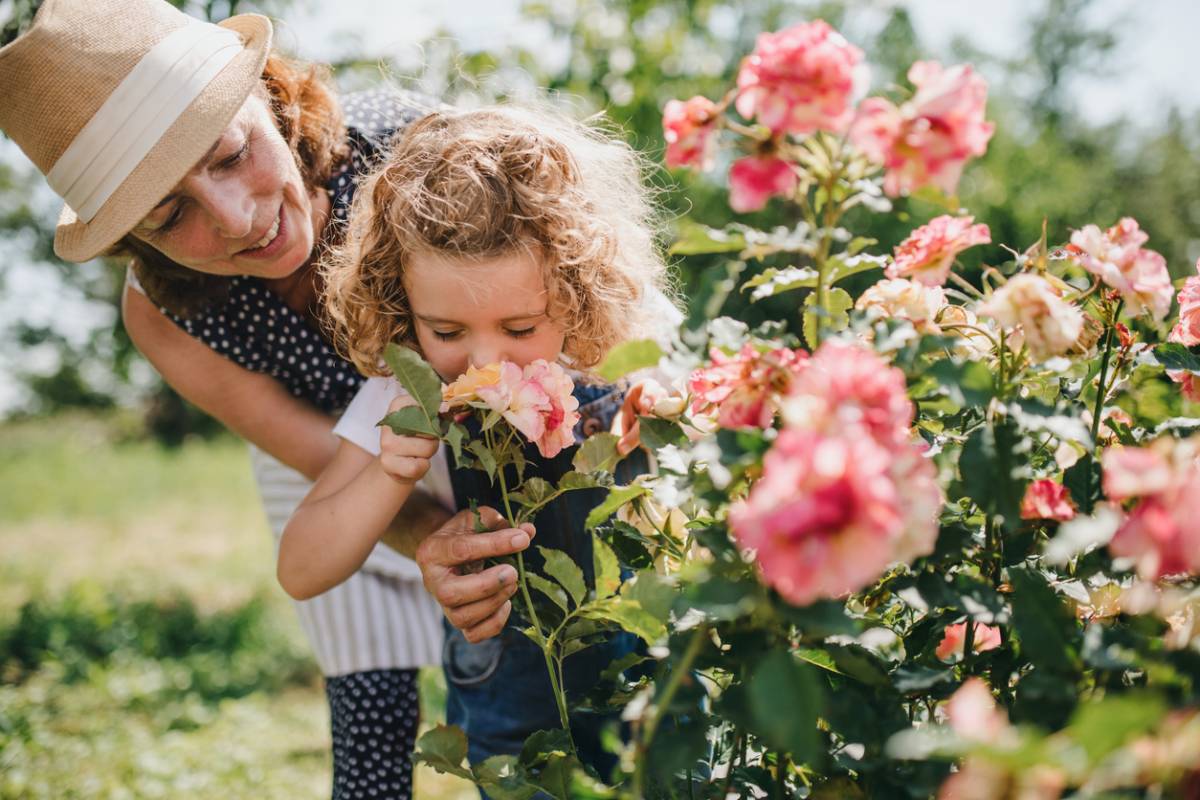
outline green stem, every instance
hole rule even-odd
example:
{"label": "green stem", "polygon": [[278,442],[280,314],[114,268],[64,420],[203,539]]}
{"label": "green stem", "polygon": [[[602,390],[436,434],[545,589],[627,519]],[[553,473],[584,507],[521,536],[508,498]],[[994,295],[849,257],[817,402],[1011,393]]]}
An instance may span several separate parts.
{"label": "green stem", "polygon": [[[1107,376],[1115,333],[1116,320],[1124,301],[1118,301],[1111,314],[1106,327],[1104,348],[1097,386],[1097,393],[1093,411],[1093,418],[1091,428],[1091,436],[1093,440],[1093,451],[1088,457],[1089,461],[1088,468],[1095,459],[1100,448],[1099,433],[1102,420],[1103,407],[1107,396]],[[1091,513],[1093,504],[1090,490],[1091,482],[1089,472],[1087,484],[1089,488],[1085,498],[1086,504],[1085,513]]]}
{"label": "green stem", "polygon": [[[523,551],[518,551],[516,555],[519,583],[529,616],[537,635],[547,668],[549,678],[563,729],[566,733],[572,754],[577,752],[571,733],[566,699],[552,657],[553,640],[547,637],[537,615],[526,580],[526,571],[523,558]],[[506,517],[510,525],[517,526],[512,510],[503,465],[497,470]],[[494,448],[494,440],[489,429],[484,435],[490,450]]]}
{"label": "green stem", "polygon": [[787,797],[786,780],[789,762],[789,757],[785,751],[777,751],[776,758],[776,771],[777,791],[778,797],[782,800]]}
{"label": "green stem", "polygon": [[637,748],[636,769],[634,777],[634,796],[638,798],[644,797],[644,771],[648,753],[658,727],[682,681],[683,677],[688,674],[692,663],[698,655],[706,638],[708,629],[707,625],[700,625],[695,630],[679,662],[668,678],[659,698],[655,703],[653,715],[647,723]]}
{"label": "green stem", "polygon": [[742,743],[744,734],[739,730],[735,728],[734,733],[734,738],[729,758],[729,764],[722,789],[718,797],[723,800],[727,797],[731,788],[735,770],[741,761],[743,753],[743,747]]}

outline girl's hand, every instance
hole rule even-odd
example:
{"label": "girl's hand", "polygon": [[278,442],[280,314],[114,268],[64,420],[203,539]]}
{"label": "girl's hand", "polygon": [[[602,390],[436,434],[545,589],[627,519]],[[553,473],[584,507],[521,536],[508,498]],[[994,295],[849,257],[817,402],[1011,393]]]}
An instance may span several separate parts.
{"label": "girl's hand", "polygon": [[[433,437],[398,435],[385,426],[381,428],[380,449],[380,464],[384,472],[395,481],[404,484],[414,484],[430,469],[430,460],[436,452],[440,443]],[[389,404],[388,413],[416,404],[414,399],[406,395],[395,399]]]}

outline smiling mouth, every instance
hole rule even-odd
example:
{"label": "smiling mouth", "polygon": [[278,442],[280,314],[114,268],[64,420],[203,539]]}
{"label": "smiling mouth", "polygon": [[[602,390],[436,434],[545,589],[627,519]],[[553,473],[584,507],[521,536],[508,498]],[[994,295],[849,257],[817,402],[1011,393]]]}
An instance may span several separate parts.
{"label": "smiling mouth", "polygon": [[281,222],[281,209],[277,214],[274,222],[272,226],[264,235],[260,240],[250,247],[243,250],[242,253],[250,253],[264,248],[270,245],[279,234]]}

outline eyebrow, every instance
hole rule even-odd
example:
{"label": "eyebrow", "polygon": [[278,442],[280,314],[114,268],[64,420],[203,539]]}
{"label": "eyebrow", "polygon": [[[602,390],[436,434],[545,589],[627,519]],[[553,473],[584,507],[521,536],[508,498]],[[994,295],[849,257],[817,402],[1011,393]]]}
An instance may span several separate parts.
{"label": "eyebrow", "polygon": [[[544,309],[540,311],[515,315],[501,319],[500,322],[505,323],[521,320],[527,320],[547,315],[547,310]],[[458,325],[463,324],[457,320],[417,314],[413,314],[419,319],[428,324],[451,324]]]}
{"label": "eyebrow", "polygon": [[[217,139],[201,159],[197,163],[193,168],[206,166],[214,155],[224,136]],[[156,204],[154,210],[161,208],[173,200],[177,195],[172,191]]]}

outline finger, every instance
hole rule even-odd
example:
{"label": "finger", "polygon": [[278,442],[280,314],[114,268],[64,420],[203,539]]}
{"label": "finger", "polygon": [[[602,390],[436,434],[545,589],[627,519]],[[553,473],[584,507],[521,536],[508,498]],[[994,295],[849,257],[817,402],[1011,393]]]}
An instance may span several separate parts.
{"label": "finger", "polygon": [[511,602],[507,601],[493,614],[483,622],[467,630],[463,630],[464,637],[468,642],[476,643],[495,636],[501,633],[511,613]]}
{"label": "finger", "polygon": [[447,612],[501,595],[503,597],[509,597],[517,583],[517,572],[511,565],[500,564],[478,573],[459,576],[446,574],[434,589],[434,596]]}
{"label": "finger", "polygon": [[417,481],[427,473],[430,465],[428,459],[399,456],[386,455],[381,457],[381,464],[385,472],[394,479],[413,482]]}
{"label": "finger", "polygon": [[640,446],[640,421],[636,421],[623,432],[616,447],[618,453],[622,456],[627,456]]}
{"label": "finger", "polygon": [[424,544],[429,546],[424,557],[432,563],[453,567],[474,561],[516,553],[528,547],[530,540],[530,533],[523,529],[509,529],[477,534],[439,534],[429,537]]}
{"label": "finger", "polygon": [[476,602],[454,608],[444,610],[448,620],[456,627],[464,631],[487,621],[496,611],[509,602],[516,590],[515,586],[503,592]]}
{"label": "finger", "polygon": [[417,405],[416,399],[406,393],[396,397],[389,403],[388,410],[389,413],[399,410],[405,407]]}
{"label": "finger", "polygon": [[381,448],[383,452],[406,456],[430,458],[436,453],[440,443],[437,439],[414,436],[400,436],[390,433],[385,428],[384,437],[381,441]]}

